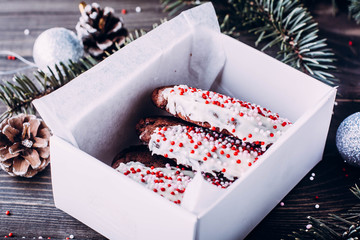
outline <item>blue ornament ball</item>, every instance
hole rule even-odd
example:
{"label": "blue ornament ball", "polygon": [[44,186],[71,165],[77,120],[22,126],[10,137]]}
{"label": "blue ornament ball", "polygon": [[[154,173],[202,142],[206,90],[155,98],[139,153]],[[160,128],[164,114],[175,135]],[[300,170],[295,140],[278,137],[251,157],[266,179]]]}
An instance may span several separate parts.
{"label": "blue ornament ball", "polygon": [[33,51],[33,56],[35,63],[37,67],[47,72],[47,65],[54,71],[54,65],[62,62],[66,64],[71,60],[76,62],[82,57],[84,53],[84,49],[81,41],[77,37],[75,33],[67,29],[59,27],[51,28],[41,33],[36,40],[34,44]]}
{"label": "blue ornament ball", "polygon": [[337,131],[336,136],[336,145],[340,154],[344,160],[344,161],[353,166],[360,167],[360,111],[347,117],[340,125]]}

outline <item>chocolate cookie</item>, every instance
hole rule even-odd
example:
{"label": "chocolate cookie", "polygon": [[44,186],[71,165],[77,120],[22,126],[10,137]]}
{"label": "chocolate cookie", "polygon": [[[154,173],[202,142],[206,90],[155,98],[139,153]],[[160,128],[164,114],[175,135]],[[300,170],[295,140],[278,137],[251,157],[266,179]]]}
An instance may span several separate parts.
{"label": "chocolate cookie", "polygon": [[263,143],[258,142],[252,143],[247,143],[243,142],[239,139],[212,131],[208,129],[192,125],[178,119],[171,117],[155,117],[142,119],[137,125],[137,131],[142,141],[148,144],[150,151],[154,154],[160,155],[170,159],[175,159],[178,164],[189,166],[194,170],[212,174],[216,176],[221,172],[226,179],[233,180],[239,177],[250,167],[257,161],[259,156],[263,154],[266,149]]}
{"label": "chocolate cookie", "polygon": [[184,120],[220,133],[232,135],[246,142],[264,142],[266,146],[276,141],[288,128],[291,124],[290,120],[285,119],[265,108],[255,104],[233,98],[214,92],[189,87],[185,85],[156,88],[152,94],[152,100],[157,107],[164,109],[173,115]]}
{"label": "chocolate cookie", "polygon": [[192,179],[194,175],[192,171],[179,166],[175,166],[174,162],[161,156],[151,154],[149,150],[144,146],[134,146],[120,152],[115,158],[112,165],[114,169],[137,182],[156,193],[170,200],[177,204],[180,204],[183,197],[183,195],[188,184]]}
{"label": "chocolate cookie", "polygon": [[159,155],[152,155],[151,153],[145,145],[139,145],[135,146],[132,146],[118,153],[114,159],[112,165],[113,168],[118,168],[121,162],[125,164],[131,162],[139,162],[143,164],[147,167],[165,167],[167,163],[171,166],[176,166],[176,162]]}

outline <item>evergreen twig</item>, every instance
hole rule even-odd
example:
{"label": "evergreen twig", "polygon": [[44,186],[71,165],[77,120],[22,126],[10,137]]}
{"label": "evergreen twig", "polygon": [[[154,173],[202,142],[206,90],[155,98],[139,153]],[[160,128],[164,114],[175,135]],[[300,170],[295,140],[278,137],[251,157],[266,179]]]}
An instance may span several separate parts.
{"label": "evergreen twig", "polygon": [[348,9],[350,17],[352,17],[356,22],[358,25],[360,22],[360,0],[350,0],[350,5],[349,3]]}
{"label": "evergreen twig", "polygon": [[[264,43],[261,49],[263,51],[276,46],[278,50],[276,58],[289,65],[304,72],[325,83],[331,85],[335,85],[338,81],[331,72],[336,69],[333,63],[334,59],[332,50],[327,47],[326,39],[319,39],[317,34],[319,30],[315,21],[308,10],[301,4],[299,0],[230,0],[226,1],[216,0],[211,1],[214,5],[217,11],[221,29],[226,34],[233,35],[240,32],[240,30],[245,30],[258,36],[255,45],[260,47],[260,43]],[[165,10],[173,14],[190,6],[196,5],[202,3],[198,1],[171,0],[163,0],[163,5]]]}
{"label": "evergreen twig", "polygon": [[37,70],[34,74],[34,81],[25,75],[15,75],[12,80],[0,83],[0,100],[7,106],[7,110],[0,116],[0,121],[15,114],[23,112],[28,113],[35,114],[36,111],[32,104],[32,101],[45,95],[55,90],[64,85],[83,72],[89,69],[97,63],[97,61],[91,57],[81,58],[79,62],[75,63],[71,61],[67,64],[61,62],[54,67],[55,73],[52,68],[48,68],[48,74],[41,70]]}
{"label": "evergreen twig", "polygon": [[[329,214],[330,220],[325,220],[327,221],[308,216],[309,222],[309,228],[305,229],[301,229],[297,232],[289,233],[289,237],[299,240],[306,239],[322,239],[326,240],[349,239],[360,239],[360,211],[358,207],[357,209],[352,212],[349,212],[340,216],[333,214]],[[360,199],[360,188],[355,184],[350,190],[356,197]]]}

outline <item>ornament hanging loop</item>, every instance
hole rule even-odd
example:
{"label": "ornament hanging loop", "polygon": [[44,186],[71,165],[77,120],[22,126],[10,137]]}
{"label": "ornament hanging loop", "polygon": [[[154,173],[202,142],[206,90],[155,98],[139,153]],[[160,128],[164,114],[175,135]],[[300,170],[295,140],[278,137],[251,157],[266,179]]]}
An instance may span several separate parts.
{"label": "ornament hanging loop", "polygon": [[28,69],[37,67],[37,65],[36,64],[32,62],[27,60],[18,54],[14,52],[6,50],[0,50],[0,55],[7,56],[12,56],[26,64],[27,66],[14,69],[15,70],[0,71],[0,75],[4,75],[15,74],[19,72],[20,71]]}

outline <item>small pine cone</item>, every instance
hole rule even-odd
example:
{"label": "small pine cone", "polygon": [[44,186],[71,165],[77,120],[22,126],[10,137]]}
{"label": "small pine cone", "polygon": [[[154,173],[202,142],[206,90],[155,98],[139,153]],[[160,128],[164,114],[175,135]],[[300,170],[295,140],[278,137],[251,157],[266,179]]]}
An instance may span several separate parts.
{"label": "small pine cone", "polygon": [[50,160],[50,152],[49,141],[51,134],[50,130],[42,120],[33,115],[20,114],[20,115],[5,119],[0,125],[0,164],[1,168],[13,176],[20,176],[29,178],[34,176],[37,173],[45,169]]}
{"label": "small pine cone", "polygon": [[121,45],[125,42],[125,38],[128,34],[127,29],[123,27],[123,23],[121,18],[116,17],[114,14],[114,9],[109,7],[105,7],[104,9],[100,8],[100,5],[96,3],[92,3],[91,5],[86,5],[83,1],[79,6],[81,14],[79,21],[76,26],[77,34],[79,38],[83,43],[85,51],[86,51],[92,56],[99,59],[105,56],[105,52],[111,53],[112,51],[116,49],[116,44]]}

